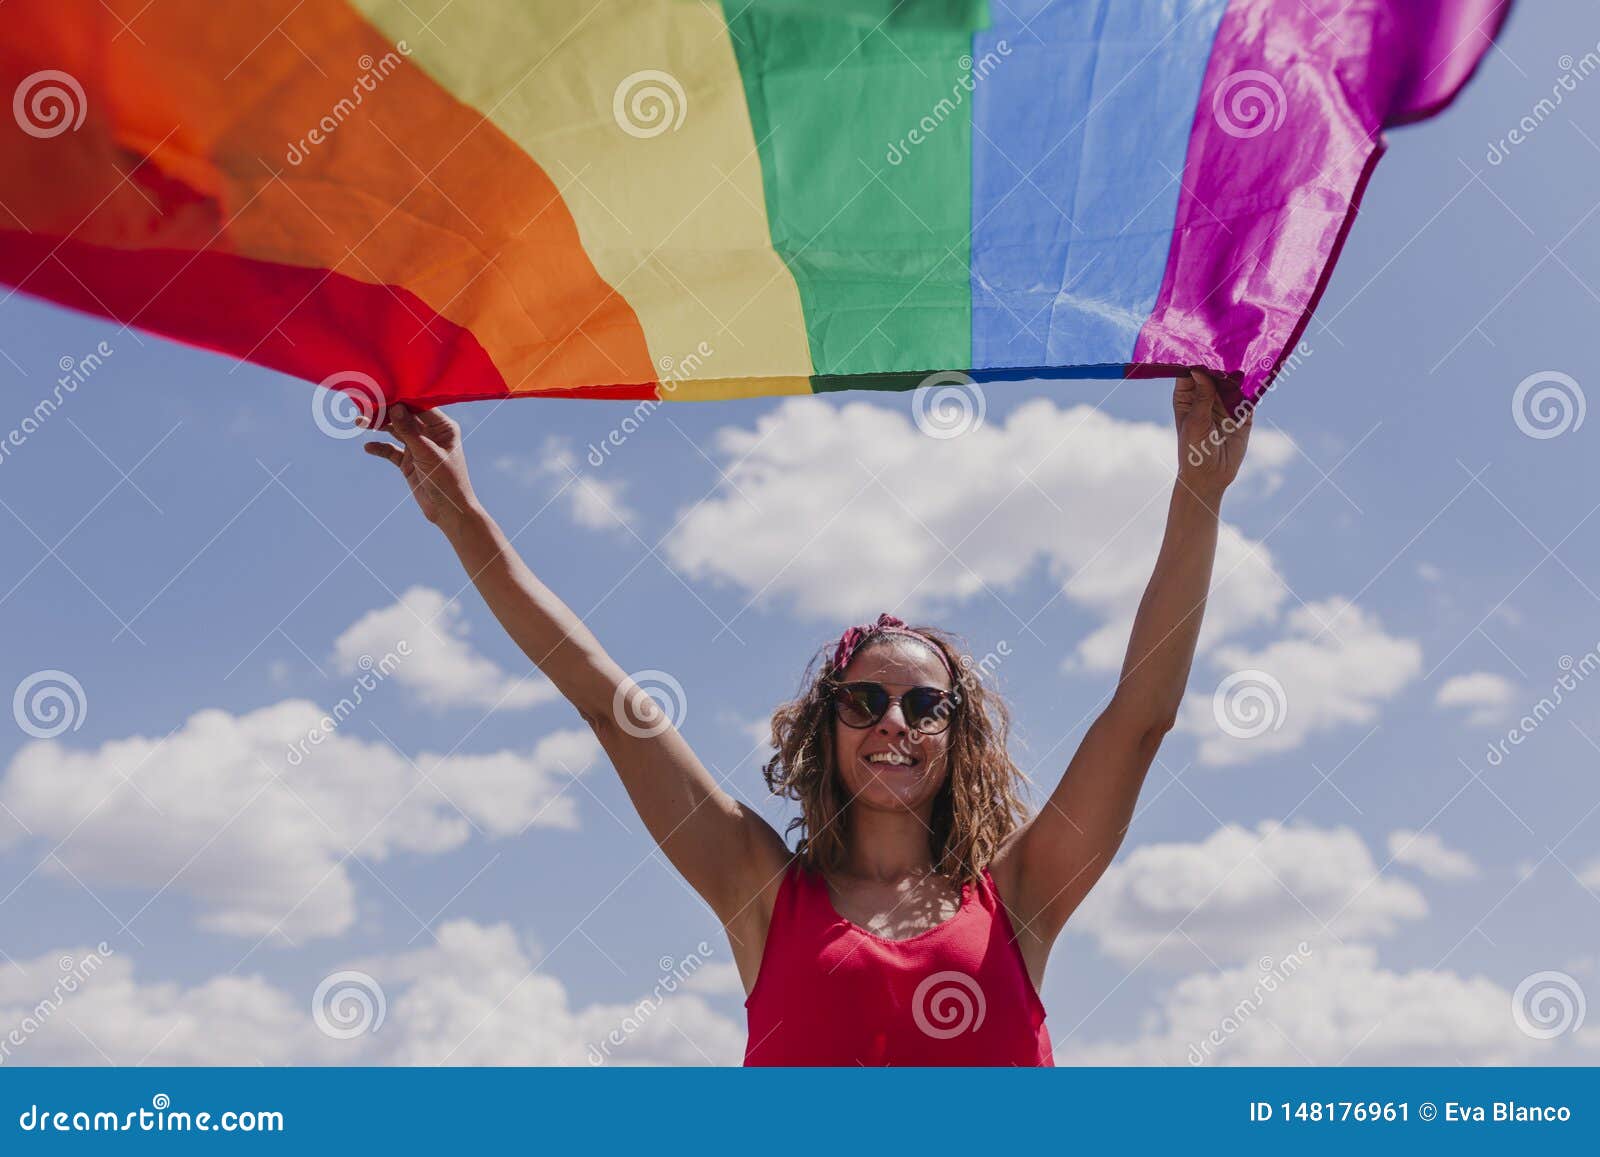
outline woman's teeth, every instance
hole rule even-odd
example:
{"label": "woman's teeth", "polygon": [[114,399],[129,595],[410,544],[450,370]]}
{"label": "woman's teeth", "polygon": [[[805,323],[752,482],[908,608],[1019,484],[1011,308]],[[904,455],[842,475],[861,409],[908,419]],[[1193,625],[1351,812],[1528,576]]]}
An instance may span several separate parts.
{"label": "woman's teeth", "polygon": [[911,766],[916,762],[912,758],[894,753],[876,753],[866,757],[869,763],[880,764],[887,764],[903,766]]}

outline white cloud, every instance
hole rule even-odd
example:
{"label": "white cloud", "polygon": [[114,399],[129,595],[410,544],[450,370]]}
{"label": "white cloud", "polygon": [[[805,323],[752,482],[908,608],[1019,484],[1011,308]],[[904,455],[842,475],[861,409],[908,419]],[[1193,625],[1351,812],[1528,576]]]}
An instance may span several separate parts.
{"label": "white cloud", "polygon": [[206,927],[240,936],[263,937],[278,930],[292,939],[337,934],[349,928],[355,916],[354,880],[345,859],[351,853],[376,861],[401,853],[437,854],[462,845],[477,831],[492,837],[515,835],[529,826],[576,827],[576,805],[561,792],[568,779],[602,756],[589,730],[554,731],[527,752],[407,757],[387,745],[326,728],[324,713],[308,701],[290,700],[240,716],[217,710],[200,711],[166,739],[134,737],[108,742],[93,750],[74,750],[57,741],[31,743],[12,759],[0,784],[0,847],[28,840],[57,848],[40,872],[69,872],[94,889],[174,890],[198,901]]}
{"label": "white cloud", "polygon": [[1584,886],[1593,890],[1600,891],[1600,859],[1596,859],[1587,866],[1579,871],[1578,876],[1579,882]]}
{"label": "white cloud", "polygon": [[477,653],[468,642],[469,629],[460,604],[436,590],[419,586],[408,589],[395,604],[364,614],[338,637],[334,644],[335,660],[342,671],[357,675],[390,655],[398,655],[391,678],[417,695],[424,703],[441,708],[470,707],[491,710],[527,708],[559,697],[552,684],[531,667],[527,675],[514,678],[489,659]]}
{"label": "white cloud", "polygon": [[[900,410],[865,402],[835,403],[796,397],[758,419],[755,428],[725,427],[713,439],[728,478],[711,497],[686,510],[664,545],[672,563],[693,578],[731,585],[769,605],[788,603],[805,615],[831,621],[867,617],[887,608],[910,618],[993,592],[1002,595],[1041,564],[1069,598],[1105,621],[1080,646],[1077,659],[1092,670],[1113,670],[1121,660],[1127,629],[1156,557],[1175,469],[1175,436],[1166,425],[1118,420],[1090,406],[1061,407],[1042,397],[1015,408],[1003,424],[991,422],[948,440],[925,436]],[[1286,592],[1267,548],[1225,525],[1205,628],[1211,638],[1274,618]],[[1268,487],[1294,453],[1282,434],[1257,430],[1241,490]]]}
{"label": "white cloud", "polygon": [[593,1064],[592,1046],[607,1063],[738,1064],[746,1041],[743,1028],[714,1011],[701,996],[686,993],[681,982],[673,980],[676,991],[658,991],[663,976],[635,1003],[570,1008],[563,985],[553,977],[535,970],[533,955],[506,925],[484,926],[461,920],[440,927],[437,945],[372,963],[368,971],[387,988],[404,986],[389,1004],[395,1035],[383,1051],[387,1063],[436,1065]]}
{"label": "white cloud", "polygon": [[86,951],[54,952],[0,970],[0,1040],[15,1027],[23,1042],[9,1047],[12,1064],[302,1064],[306,1063],[436,1065],[737,1064],[743,1053],[745,1030],[691,991],[698,975],[687,972],[687,984],[668,972],[632,1003],[572,1006],[562,982],[537,968],[536,954],[507,927],[457,919],[439,926],[433,946],[352,963],[379,985],[386,1010],[379,1030],[337,1041],[315,1027],[312,984],[303,992],[288,992],[257,977],[220,976],[193,986],[135,980],[134,961],[115,953],[65,993],[61,988],[63,955],[82,962]]}
{"label": "white cloud", "polygon": [[1445,844],[1441,837],[1434,833],[1399,829],[1390,834],[1387,842],[1390,856],[1395,862],[1415,868],[1431,878],[1442,880],[1459,880],[1477,877],[1479,869],[1470,856]]}
{"label": "white cloud", "polygon": [[[789,603],[804,615],[838,621],[889,609],[904,617],[940,613],[969,598],[1006,594],[1041,566],[1069,600],[1090,611],[1099,621],[1065,662],[1078,670],[1113,671],[1121,663],[1132,619],[1158,553],[1174,473],[1175,435],[1162,423],[1122,421],[1090,406],[1061,407],[1044,397],[1017,406],[1003,423],[988,422],[950,439],[928,438],[900,410],[861,401],[839,405],[813,398],[787,399],[750,428],[725,427],[715,434],[713,451],[726,466],[727,481],[708,498],[685,510],[663,545],[671,562],[691,578],[730,585],[765,603]],[[1286,621],[1287,636],[1257,652],[1236,645],[1216,652],[1221,668],[1266,667],[1288,687],[1290,709],[1280,728],[1247,743],[1219,734],[1207,701],[1190,703],[1188,729],[1203,736],[1200,758],[1207,763],[1236,762],[1295,747],[1317,730],[1375,719],[1378,705],[1418,675],[1422,657],[1415,641],[1388,636],[1374,618],[1336,597],[1295,611]],[[1206,649],[1245,628],[1277,622],[1288,591],[1268,548],[1224,524],[1201,644]],[[1240,488],[1245,495],[1271,490],[1294,455],[1293,444],[1281,433],[1257,430]]]}
{"label": "white cloud", "polygon": [[1339,937],[1389,935],[1402,921],[1420,919],[1428,911],[1422,894],[1409,882],[1384,878],[1360,835],[1346,828],[1323,829],[1264,821],[1253,830],[1229,823],[1198,843],[1144,844],[1110,868],[1067,927],[1093,937],[1104,952],[1128,964],[1150,959],[1161,964],[1232,963],[1266,954],[1281,955],[1300,940],[1323,933],[1325,923]]}
{"label": "white cloud", "polygon": [[231,1065],[321,1063],[337,1059],[334,1043],[311,1025],[308,1000],[296,999],[258,977],[221,975],[189,987],[173,983],[139,983],[133,961],[123,954],[76,947],[0,967],[0,1048],[8,1049],[7,1063],[23,1065],[134,1065],[138,1064]]}
{"label": "white cloud", "polygon": [[[123,954],[82,948],[51,952],[0,968],[0,1057],[8,1064],[51,1065],[391,1064],[436,1065],[738,1064],[746,1038],[742,1026],[698,994],[710,973],[726,978],[729,963],[707,962],[683,984],[668,974],[641,984],[636,1000],[574,1007],[563,983],[538,968],[540,953],[505,925],[455,920],[441,925],[431,946],[341,963],[364,972],[383,994],[384,1018],[378,1030],[336,1040],[316,1028],[312,980],[292,991],[255,976],[219,976],[191,985],[138,979],[135,962]],[[1162,994],[1134,1039],[1087,1041],[1081,1033],[1056,1040],[1059,1064],[1518,1064],[1584,1061],[1600,1044],[1589,1030],[1539,1041],[1516,1028],[1508,988],[1488,979],[1441,971],[1397,972],[1380,967],[1374,947],[1322,939],[1307,946],[1291,972],[1278,957],[1272,983],[1257,963],[1184,977]]]}
{"label": "white cloud", "polygon": [[1506,709],[1516,696],[1516,685],[1504,677],[1490,672],[1475,672],[1449,678],[1439,689],[1435,697],[1435,704],[1444,708],[1463,708],[1469,710],[1468,723],[1475,725],[1492,725],[1504,717]]}
{"label": "white cloud", "polygon": [[757,718],[739,721],[734,725],[752,745],[752,755],[759,751],[765,753],[773,751],[771,715],[764,715]]}
{"label": "white cloud", "polygon": [[495,467],[525,485],[545,488],[551,495],[564,501],[573,520],[586,528],[600,530],[624,530],[639,517],[625,500],[626,481],[620,476],[603,477],[594,469],[583,469],[569,439],[550,435],[537,454],[531,457],[503,456],[495,460]]}
{"label": "white cloud", "polygon": [[[1387,634],[1378,619],[1344,598],[1331,598],[1296,608],[1285,620],[1286,635],[1258,650],[1233,645],[1217,648],[1211,664],[1224,673],[1263,673],[1282,688],[1262,697],[1268,716],[1246,715],[1243,701],[1227,695],[1194,694],[1185,702],[1182,729],[1200,737],[1199,760],[1212,766],[1240,763],[1299,747],[1312,735],[1346,725],[1370,724],[1377,717],[1380,705],[1408,685],[1422,669],[1422,651],[1417,641]],[[1262,680],[1254,674],[1238,687],[1261,686]],[[1248,734],[1244,737],[1224,731],[1224,721]]]}
{"label": "white cloud", "polygon": [[689,991],[737,999],[742,1003],[746,996],[736,963],[729,961],[703,965],[688,977],[684,987]]}
{"label": "white cloud", "polygon": [[1144,1031],[1132,1040],[1058,1043],[1057,1062],[1114,1065],[1170,1064],[1285,1065],[1423,1065],[1560,1063],[1575,1058],[1583,1043],[1566,1037],[1538,1041],[1519,1030],[1512,1016],[1510,991],[1485,977],[1465,977],[1451,971],[1392,971],[1379,966],[1376,949],[1366,944],[1340,945],[1326,938],[1313,944],[1305,964],[1267,988],[1257,964],[1188,976],[1163,994]]}

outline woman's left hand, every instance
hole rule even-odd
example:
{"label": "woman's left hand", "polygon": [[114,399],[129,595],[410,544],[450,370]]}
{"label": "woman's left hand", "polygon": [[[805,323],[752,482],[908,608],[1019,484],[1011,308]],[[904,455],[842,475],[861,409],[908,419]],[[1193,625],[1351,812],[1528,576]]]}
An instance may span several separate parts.
{"label": "woman's left hand", "polygon": [[1254,411],[1246,407],[1240,416],[1230,413],[1219,396],[1215,379],[1206,371],[1198,368],[1175,381],[1173,402],[1179,445],[1178,481],[1199,496],[1217,500],[1236,477],[1246,452]]}

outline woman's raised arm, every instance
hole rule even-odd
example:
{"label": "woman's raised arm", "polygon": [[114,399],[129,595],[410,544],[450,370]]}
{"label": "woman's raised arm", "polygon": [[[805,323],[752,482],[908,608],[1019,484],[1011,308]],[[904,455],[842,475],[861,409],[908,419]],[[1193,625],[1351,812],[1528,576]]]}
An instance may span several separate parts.
{"label": "woman's raised arm", "polygon": [[438,410],[415,412],[397,405],[391,411],[390,432],[403,444],[367,443],[366,450],[399,466],[425,516],[445,533],[474,584],[505,630],[594,730],[651,836],[677,869],[739,939],[738,928],[763,929],[772,904],[756,902],[775,893],[788,853],[781,838],[765,820],[723,791],[652,699],[624,672],[575,613],[532,573],[502,531],[478,502],[471,487],[458,425]]}
{"label": "woman's raised arm", "polygon": [[1118,685],[1109,703],[1088,730],[1065,773],[1041,811],[1006,844],[991,871],[1019,926],[1019,942],[1036,977],[1042,973],[1044,956],[1067,919],[1109,865],[1127,831],[1143,781],[1166,732],[1173,726],[1188,679],[1211,580],[1219,529],[1219,508],[1224,492],[1238,473],[1250,431],[1249,412],[1237,421],[1221,405],[1213,379],[1199,370],[1175,383],[1174,406],[1180,461],[1159,556],[1135,618]]}

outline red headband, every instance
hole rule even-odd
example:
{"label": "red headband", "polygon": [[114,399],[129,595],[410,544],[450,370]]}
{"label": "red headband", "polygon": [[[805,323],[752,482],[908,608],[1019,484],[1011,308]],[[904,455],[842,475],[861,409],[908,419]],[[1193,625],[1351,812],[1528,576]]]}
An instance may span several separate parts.
{"label": "red headband", "polygon": [[835,649],[833,660],[833,672],[838,673],[845,669],[860,646],[871,636],[881,634],[900,634],[916,639],[932,649],[946,669],[954,684],[956,675],[942,649],[928,636],[910,628],[900,619],[885,612],[879,615],[876,623],[851,626],[842,633]]}

